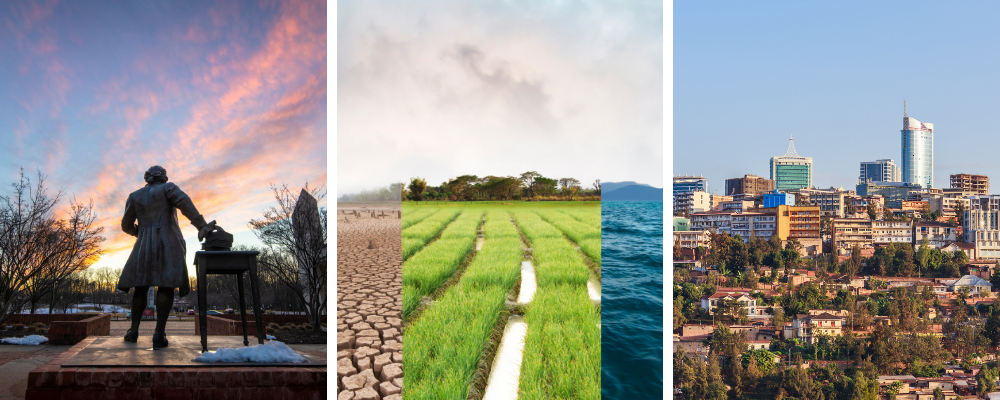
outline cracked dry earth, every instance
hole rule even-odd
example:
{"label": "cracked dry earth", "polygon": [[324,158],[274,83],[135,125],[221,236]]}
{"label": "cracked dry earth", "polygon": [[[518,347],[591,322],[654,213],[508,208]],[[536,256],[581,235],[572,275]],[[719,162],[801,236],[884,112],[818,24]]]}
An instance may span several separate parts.
{"label": "cracked dry earth", "polygon": [[402,298],[401,220],[395,216],[371,218],[370,214],[362,212],[357,215],[338,213],[337,233],[338,237],[337,366],[338,400],[401,400],[403,383],[402,366],[401,302]]}

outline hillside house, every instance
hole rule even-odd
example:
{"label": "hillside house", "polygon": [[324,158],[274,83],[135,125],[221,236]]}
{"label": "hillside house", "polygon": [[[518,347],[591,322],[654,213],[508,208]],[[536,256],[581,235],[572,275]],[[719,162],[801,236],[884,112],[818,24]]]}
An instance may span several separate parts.
{"label": "hillside house", "polygon": [[842,336],[843,318],[826,313],[817,315],[799,314],[792,322],[791,328],[785,327],[784,337],[787,339],[792,338],[798,338],[804,342],[814,344],[817,336],[824,334],[832,336]]}
{"label": "hillside house", "polygon": [[711,296],[703,296],[701,300],[701,308],[708,310],[710,315],[714,314],[720,300],[735,300],[743,304],[748,316],[754,316],[757,311],[757,306],[756,299],[752,297],[746,291],[727,291],[721,289]]}

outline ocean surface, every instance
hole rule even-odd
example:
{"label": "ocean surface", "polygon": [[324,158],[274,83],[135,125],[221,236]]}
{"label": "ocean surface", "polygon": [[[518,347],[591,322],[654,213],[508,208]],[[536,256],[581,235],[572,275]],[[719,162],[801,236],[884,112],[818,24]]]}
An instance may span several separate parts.
{"label": "ocean surface", "polygon": [[663,395],[663,292],[663,202],[652,202],[615,201],[602,203],[602,268],[601,272],[602,296],[601,320],[602,324],[602,399],[661,399]]}

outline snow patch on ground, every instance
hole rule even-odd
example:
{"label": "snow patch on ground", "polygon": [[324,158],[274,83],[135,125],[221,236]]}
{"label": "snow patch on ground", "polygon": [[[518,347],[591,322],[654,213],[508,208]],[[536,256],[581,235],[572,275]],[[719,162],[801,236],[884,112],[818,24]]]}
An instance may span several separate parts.
{"label": "snow patch on ground", "polygon": [[[94,310],[86,310],[78,308],[72,307],[65,310],[65,313],[71,314],[73,313],[94,312]],[[49,309],[46,307],[40,307],[36,309],[35,314],[49,314]],[[22,314],[30,314],[30,308],[27,308],[21,311]],[[55,312],[60,314],[64,311],[60,308],[56,308]]]}
{"label": "snow patch on ground", "polygon": [[0,339],[0,342],[19,345],[38,345],[49,340],[46,337],[38,335],[31,335],[26,337],[20,338],[6,338]]}
{"label": "snow patch on ground", "polygon": [[274,340],[277,338],[271,335],[266,335],[266,339],[269,340]]}
{"label": "snow patch on ground", "polygon": [[240,362],[274,363],[304,363],[308,361],[284,343],[272,341],[262,345],[255,345],[250,347],[232,348],[221,348],[214,352],[207,352],[195,358],[194,361],[205,362],[229,362],[233,363]]}
{"label": "snow patch on ground", "polygon": [[[64,311],[66,313],[100,312],[109,313],[125,313],[130,311],[120,306],[112,305],[97,305],[90,303],[82,303],[77,305],[74,307],[70,307]],[[49,314],[49,307],[37,307],[35,313],[38,314]],[[54,313],[62,313],[64,312],[61,307],[57,307],[54,311]],[[30,307],[22,310],[22,314],[30,314]]]}

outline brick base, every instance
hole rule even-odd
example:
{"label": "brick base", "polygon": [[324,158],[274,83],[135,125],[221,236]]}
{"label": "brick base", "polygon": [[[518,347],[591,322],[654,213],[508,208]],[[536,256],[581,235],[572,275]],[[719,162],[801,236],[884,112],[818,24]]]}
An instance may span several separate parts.
{"label": "brick base", "polygon": [[57,345],[75,345],[88,336],[110,336],[111,314],[101,313],[103,314],[14,314],[4,323],[9,324],[31,324],[41,322],[51,325],[48,334],[48,344]]}
{"label": "brick base", "polygon": [[130,367],[85,368],[65,367],[60,366],[97,339],[87,338],[52,360],[29,373],[25,400],[81,399],[107,400],[118,399],[190,400],[213,399],[258,399],[263,400],[326,399],[326,368],[281,367]]}

